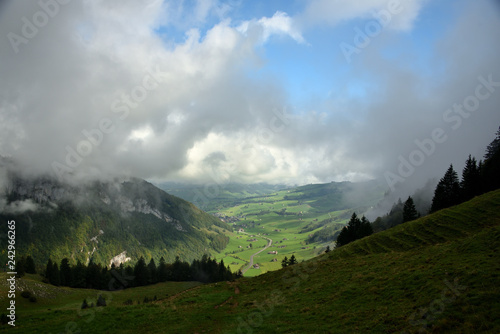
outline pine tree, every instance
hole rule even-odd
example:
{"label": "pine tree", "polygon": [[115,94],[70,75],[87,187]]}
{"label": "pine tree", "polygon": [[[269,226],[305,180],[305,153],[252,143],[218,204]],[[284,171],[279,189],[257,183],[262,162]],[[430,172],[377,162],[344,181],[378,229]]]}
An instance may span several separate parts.
{"label": "pine tree", "polygon": [[48,281],[50,284],[54,284],[51,281],[51,277],[54,275],[52,274],[53,268],[53,263],[51,259],[49,258],[47,263],[45,273],[45,277]]}
{"label": "pine tree", "polygon": [[363,216],[361,220],[357,217],[356,213],[353,213],[349,222],[348,225],[343,228],[337,238],[336,242],[336,246],[339,247],[347,244],[358,239],[371,235],[373,233],[373,229],[370,222]]}
{"label": "pine tree", "polygon": [[403,209],[403,222],[406,222],[411,221],[416,219],[420,216],[419,215],[415,207],[414,202],[411,196],[410,195],[406,201],[405,201]]}
{"label": "pine tree", "polygon": [[500,127],[496,134],[496,138],[488,145],[487,150],[485,156],[485,160],[481,170],[482,177],[483,191],[489,191],[494,190],[500,188]]}
{"label": "pine tree", "polygon": [[148,282],[151,284],[158,282],[157,272],[157,268],[154,259],[152,258],[149,263],[148,266]]}
{"label": "pine tree", "polygon": [[460,203],[460,196],[461,190],[460,185],[457,174],[454,170],[452,164],[448,169],[443,178],[441,178],[435,190],[434,195],[432,202],[431,208],[431,212],[433,212],[456,205]]}
{"label": "pine tree", "polygon": [[26,272],[26,260],[24,257],[20,257],[16,262],[16,277],[18,277],[19,278],[24,276]]}
{"label": "pine tree", "polygon": [[78,260],[76,265],[72,271],[73,271],[73,283],[72,287],[79,288],[86,288],[86,273],[87,269],[85,265],[80,262],[82,261]]}
{"label": "pine tree", "polygon": [[298,263],[298,262],[293,254],[292,255],[289,261],[289,265],[293,265]]}
{"label": "pine tree", "polygon": [[496,137],[488,146],[484,157],[486,161],[492,158],[497,154],[500,152],[500,126],[498,130],[496,133]]}
{"label": "pine tree", "polygon": [[101,274],[101,269],[102,269],[100,265],[93,262],[93,260],[91,259],[87,268],[86,273],[86,288],[90,288],[97,289],[101,288],[102,283]]}
{"label": "pine tree", "polygon": [[289,264],[288,259],[285,255],[285,257],[282,261],[281,263],[283,268],[287,267]]}
{"label": "pine tree", "polygon": [[86,299],[84,299],[81,306],[81,309],[85,309],[89,307],[88,303],[87,303]]}
{"label": "pine tree", "polygon": [[223,260],[221,258],[221,260],[218,266],[219,266],[217,281],[221,281],[225,279],[226,268]]}
{"label": "pine tree", "polygon": [[101,295],[99,295],[98,298],[96,305],[97,307],[101,307],[106,306],[106,302],[104,297]]}
{"label": "pine tree", "polygon": [[461,189],[462,191],[462,200],[467,201],[480,194],[481,192],[481,178],[480,171],[475,158],[474,158],[469,155],[462,173]]}
{"label": "pine tree", "polygon": [[168,277],[167,265],[164,258],[162,257],[161,256],[160,261],[158,268],[158,280],[159,282],[163,282],[167,281]]}
{"label": "pine tree", "polygon": [[73,277],[72,268],[70,267],[68,258],[64,258],[61,262],[60,269],[61,285],[64,286],[73,286]]}
{"label": "pine tree", "polygon": [[49,279],[50,283],[56,286],[60,286],[60,272],[58,266],[56,262],[54,262],[53,265],[51,273],[51,277]]}
{"label": "pine tree", "polygon": [[336,247],[339,247],[349,243],[350,242],[351,242],[349,235],[349,232],[347,226],[344,226],[341,230],[341,231],[337,237],[336,242]]}
{"label": "pine tree", "polygon": [[361,222],[359,231],[357,232],[356,239],[360,239],[370,235],[373,234],[373,229],[371,224],[365,216],[364,215],[361,219]]}
{"label": "pine tree", "polygon": [[325,250],[325,253],[329,253],[331,250],[329,245],[328,245]]}
{"label": "pine tree", "polygon": [[29,254],[26,258],[26,273],[32,274],[36,274],[36,267],[33,259]]}
{"label": "pine tree", "polygon": [[148,270],[144,257],[141,256],[139,260],[136,264],[134,268],[135,284],[137,286],[143,286],[147,284],[149,275]]}

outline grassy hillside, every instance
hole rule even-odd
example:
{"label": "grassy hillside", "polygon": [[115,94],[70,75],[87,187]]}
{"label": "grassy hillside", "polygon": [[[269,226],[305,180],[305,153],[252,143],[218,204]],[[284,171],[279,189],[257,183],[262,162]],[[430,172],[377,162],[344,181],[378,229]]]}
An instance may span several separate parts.
{"label": "grassy hillside", "polygon": [[[237,281],[200,286],[173,297],[161,297],[153,304],[125,306],[114,302],[90,316],[77,314],[82,295],[56,298],[49,307],[46,297],[40,297],[39,303],[19,305],[20,319],[13,331],[28,333],[64,332],[65,326],[74,322],[82,332],[105,333],[319,333],[500,333],[500,190],[483,195],[463,204],[360,240],[309,261],[281,270],[267,273],[254,278],[243,278]],[[153,295],[167,285],[142,288],[141,295]],[[135,288],[114,293],[133,294]]]}

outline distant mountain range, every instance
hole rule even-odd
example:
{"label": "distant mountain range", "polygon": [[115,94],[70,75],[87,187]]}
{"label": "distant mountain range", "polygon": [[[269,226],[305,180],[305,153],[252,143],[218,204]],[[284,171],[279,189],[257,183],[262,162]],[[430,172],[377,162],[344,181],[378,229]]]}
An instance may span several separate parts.
{"label": "distant mountain range", "polygon": [[[38,264],[45,264],[49,257],[56,261],[68,256],[72,262],[80,261],[87,262],[91,259],[102,264],[110,265],[111,261],[122,262],[130,258],[134,262],[141,256],[158,259],[162,256],[169,262],[173,262],[176,256],[187,261],[224,249],[228,241],[223,231],[231,229],[228,225],[217,218],[202,211],[189,202],[168,194],[142,179],[132,178],[116,179],[110,182],[93,181],[76,184],[65,184],[49,177],[26,178],[7,170],[3,163],[0,197],[0,219],[5,222],[9,220],[16,220],[16,247],[17,255],[31,255]],[[7,250],[7,238],[0,238],[1,250]],[[7,232],[7,224],[1,224],[0,233],[5,236]],[[0,256],[6,263],[7,255],[5,251]]]}
{"label": "distant mountain range", "polygon": [[245,184],[235,183],[191,184],[186,184],[174,182],[165,182],[156,185],[161,189],[173,195],[177,196],[195,204],[200,208],[206,211],[210,211],[225,207],[233,206],[239,204],[243,199],[247,199],[253,197],[257,197],[275,192],[292,187],[281,184],[274,185],[265,183]]}
{"label": "distant mountain range", "polygon": [[361,208],[365,210],[380,201],[387,187],[378,181],[355,182],[333,182],[321,184],[312,184],[300,186],[289,186],[281,184],[274,185],[265,183],[251,184],[240,184],[236,183],[205,185],[192,184],[168,183],[158,184],[158,187],[174,195],[194,203],[206,211],[213,211],[249,202],[254,197],[260,201],[260,197],[283,190],[290,190],[287,199],[301,201],[313,201],[312,206],[321,211],[327,212],[351,208]]}

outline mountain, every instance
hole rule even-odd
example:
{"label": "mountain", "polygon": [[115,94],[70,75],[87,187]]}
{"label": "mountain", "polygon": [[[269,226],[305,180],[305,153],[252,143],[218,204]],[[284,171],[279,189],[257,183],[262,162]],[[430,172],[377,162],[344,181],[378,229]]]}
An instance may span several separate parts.
{"label": "mountain", "polygon": [[[79,309],[83,299],[92,296],[94,301],[100,292],[61,289],[39,283],[34,276],[21,279],[21,283],[39,299],[35,304],[19,297],[19,319],[15,327],[20,332],[64,331],[70,321],[75,331],[101,333],[199,333],[203,332],[220,333],[442,333],[500,333],[500,260],[500,189],[477,197],[470,201],[397,226],[351,243],[311,260],[251,278],[242,278],[235,281],[197,286],[186,285],[180,294],[178,283],[169,282],[151,286],[111,292],[106,295],[108,306],[96,311],[83,312]],[[158,296],[158,300],[150,304],[142,303],[144,297]],[[6,296],[7,283],[0,285],[0,292]],[[123,305],[126,299],[131,299],[133,304]]]}
{"label": "mountain", "polygon": [[194,203],[206,211],[213,211],[248,203],[254,199],[260,202],[262,197],[284,190],[288,191],[287,200],[307,201],[312,202],[311,206],[324,212],[360,207],[367,208],[377,203],[380,199],[387,187],[379,181],[353,182],[333,182],[321,184],[312,184],[300,186],[273,185],[264,183],[250,184],[240,184],[236,183],[205,185],[180,184],[171,182],[159,184],[158,187],[172,194]]}
{"label": "mountain", "polygon": [[218,184],[216,183],[203,185],[197,184],[185,184],[173,182],[167,182],[156,185],[161,189],[169,193],[194,203],[199,207],[206,211],[211,211],[226,207],[234,206],[240,204],[243,200],[247,200],[253,197],[258,197],[281,190],[289,188],[285,185],[273,185],[265,183],[246,184],[234,183],[224,183]]}
{"label": "mountain", "polygon": [[[92,258],[95,262],[110,265],[112,259],[123,261],[130,257],[134,263],[140,256],[158,259],[162,256],[169,262],[173,262],[177,256],[186,261],[190,261],[203,255],[222,250],[229,240],[224,234],[224,230],[231,230],[227,224],[197,208],[193,204],[164,192],[146,181],[135,178],[114,179],[113,181],[91,181],[74,184],[63,183],[48,177],[26,178],[9,171],[3,181],[2,193],[5,195],[0,200],[0,217],[1,221],[16,220],[16,247],[17,255],[30,254],[38,264],[43,264],[50,258],[59,261],[66,256],[73,261],[87,262]],[[1,249],[6,249],[7,238],[2,238],[0,242]],[[2,224],[0,233],[7,234],[7,224]],[[7,255],[4,251],[0,259],[5,260]]]}

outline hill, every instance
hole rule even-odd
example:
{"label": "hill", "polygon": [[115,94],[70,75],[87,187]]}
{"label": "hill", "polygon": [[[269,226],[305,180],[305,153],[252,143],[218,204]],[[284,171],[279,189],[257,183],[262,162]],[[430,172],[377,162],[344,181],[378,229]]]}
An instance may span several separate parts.
{"label": "hill", "polygon": [[187,201],[192,202],[205,211],[211,211],[240,204],[242,201],[266,195],[280,190],[290,188],[284,185],[273,185],[265,183],[248,184],[230,183],[224,183],[218,184],[216,183],[204,185],[196,184],[185,184],[172,182],[158,183],[158,187],[171,194],[181,198]]}
{"label": "hill", "polygon": [[[174,296],[163,296],[153,303],[127,306],[115,301],[89,316],[79,314],[77,300],[71,303],[68,299],[52,303],[49,308],[27,303],[20,313],[20,319],[16,326],[18,332],[62,331],[70,323],[82,332],[107,333],[203,333],[420,333],[424,332],[447,333],[500,333],[500,260],[500,190],[483,195],[465,203],[354,242],[315,259],[252,278],[243,278],[236,281],[199,286]],[[153,294],[161,286],[140,288],[144,295]],[[133,293],[133,289],[111,293]]]}
{"label": "hill", "polygon": [[[0,208],[0,220],[16,220],[16,247],[17,255],[30,254],[39,265],[44,265],[49,257],[58,262],[66,256],[73,261],[80,260],[85,263],[91,258],[95,261],[109,266],[111,260],[131,258],[134,263],[141,255],[148,259],[153,257],[158,260],[162,255],[167,261],[174,262],[176,255],[187,262],[204,255],[224,249],[228,241],[223,232],[230,229],[227,224],[199,209],[189,202],[168,194],[143,180],[134,178],[116,179],[110,182],[94,181],[71,185],[48,178],[23,178],[11,173],[4,187],[5,199]],[[0,242],[1,249],[6,249],[7,238],[3,238]],[[1,224],[0,233],[7,233],[7,224]],[[1,261],[7,261],[5,251],[0,257]]]}

